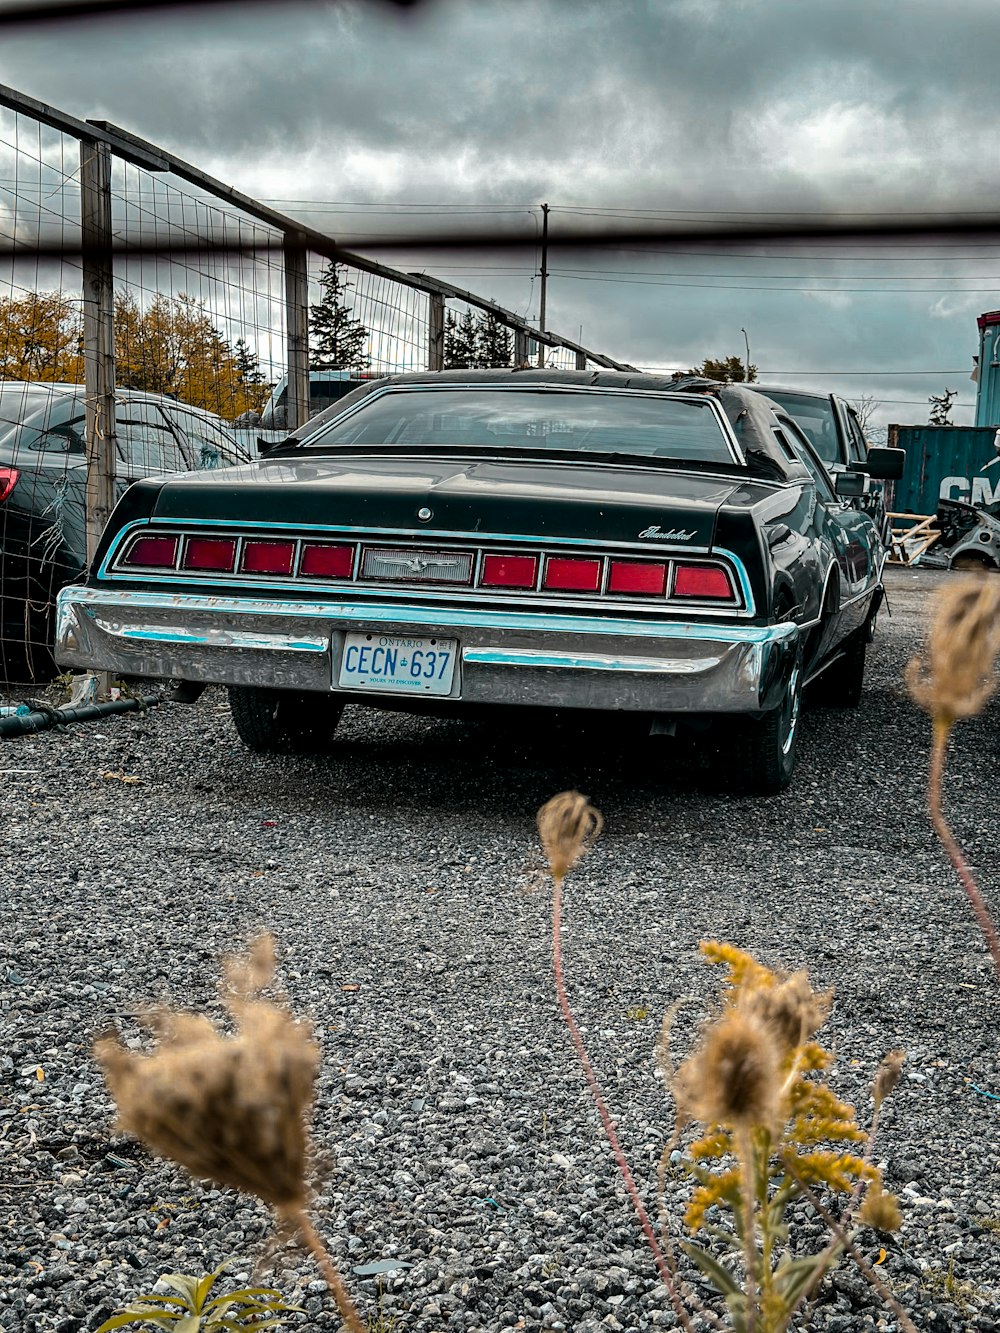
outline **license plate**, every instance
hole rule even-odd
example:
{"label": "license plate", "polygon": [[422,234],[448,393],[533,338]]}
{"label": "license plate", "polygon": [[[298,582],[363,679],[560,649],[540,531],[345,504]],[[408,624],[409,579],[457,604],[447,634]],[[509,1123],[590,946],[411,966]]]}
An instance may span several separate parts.
{"label": "license plate", "polygon": [[458,641],[449,639],[417,638],[371,634],[347,633],[345,639],[338,684],[341,688],[426,695],[447,695],[451,693],[458,651]]}

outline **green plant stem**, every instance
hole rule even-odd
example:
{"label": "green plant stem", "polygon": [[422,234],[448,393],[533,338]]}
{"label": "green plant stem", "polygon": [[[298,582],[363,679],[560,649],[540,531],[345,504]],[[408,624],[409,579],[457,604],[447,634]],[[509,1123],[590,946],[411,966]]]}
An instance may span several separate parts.
{"label": "green plant stem", "polygon": [[845,1250],[851,1256],[865,1280],[892,1309],[902,1330],[906,1333],[919,1333],[905,1311],[884,1282],[859,1252],[839,1221],[832,1215],[798,1171],[791,1159],[793,1154],[783,1153],[782,1160],[784,1167],[796,1182],[803,1195],[831,1230]]}
{"label": "green plant stem", "polygon": [[367,1327],[361,1318],[322,1240],[304,1208],[300,1206],[295,1206],[282,1212],[281,1216],[292,1225],[301,1236],[313,1257],[322,1276],[332,1293],[344,1323],[351,1333],[368,1333]]}
{"label": "green plant stem", "polygon": [[579,1030],[569,1004],[563,974],[560,937],[561,925],[562,878],[554,878],[552,909],[552,953],[555,984],[558,999],[590,1091],[612,1150],[615,1160],[657,1268],[682,1328],[688,1333],[694,1333],[677,1286],[638,1191]]}
{"label": "green plant stem", "polygon": [[960,849],[942,810],[942,789],[948,742],[952,724],[948,721],[935,717],[928,786],[928,804],[932,824],[956,871],[990,951],[997,975],[1000,979],[1000,937],[974,877]]}

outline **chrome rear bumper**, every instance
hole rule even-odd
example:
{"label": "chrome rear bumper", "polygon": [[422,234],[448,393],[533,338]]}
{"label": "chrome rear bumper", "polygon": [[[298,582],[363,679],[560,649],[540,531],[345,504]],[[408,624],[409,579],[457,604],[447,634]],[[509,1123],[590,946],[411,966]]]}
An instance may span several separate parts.
{"label": "chrome rear bumper", "polygon": [[[794,624],[767,626],[636,620],[593,616],[385,604],[318,603],[184,594],[175,595],[68,585],[59,593],[54,654],[61,666],[109,670],[123,675],[335,693],[346,632],[454,638],[460,643],[460,663],[449,699],[466,704],[499,704],[670,713],[757,712],[776,706],[792,668],[799,630]],[[408,696],[378,694],[384,704]],[[362,703],[367,695],[351,689],[350,696]]]}

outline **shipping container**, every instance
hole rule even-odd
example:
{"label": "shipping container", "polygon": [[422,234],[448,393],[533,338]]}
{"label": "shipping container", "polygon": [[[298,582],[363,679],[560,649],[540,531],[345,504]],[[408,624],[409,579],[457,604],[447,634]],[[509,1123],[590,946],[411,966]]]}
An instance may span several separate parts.
{"label": "shipping container", "polygon": [[906,461],[903,477],[895,482],[891,503],[893,510],[903,513],[934,514],[941,498],[963,501],[975,505],[984,505],[1000,499],[1000,464],[983,471],[986,465],[998,457],[993,447],[997,427],[919,426],[889,425],[888,445],[906,450]]}

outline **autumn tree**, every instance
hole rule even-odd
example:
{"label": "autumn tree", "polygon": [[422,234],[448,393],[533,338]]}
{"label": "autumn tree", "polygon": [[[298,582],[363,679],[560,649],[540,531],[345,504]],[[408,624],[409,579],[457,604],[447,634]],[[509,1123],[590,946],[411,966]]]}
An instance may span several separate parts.
{"label": "autumn tree", "polygon": [[30,292],[21,297],[0,297],[0,378],[13,380],[78,383],[84,379],[82,347],[82,316],[79,303],[74,297],[58,291],[48,292]]}
{"label": "autumn tree", "polygon": [[686,373],[727,383],[755,382],[757,378],[757,367],[753,364],[747,366],[739,356],[732,355],[727,357],[718,359],[706,358],[701,365],[693,368]]}
{"label": "autumn tree", "polygon": [[173,298],[158,293],[146,308],[141,307],[132,292],[120,292],[115,302],[116,380],[121,387],[173,395],[181,401],[232,418],[260,405],[266,396],[266,386],[261,382],[248,383],[244,378],[253,357],[244,341],[244,353],[237,354],[214,322],[204,303],[185,293]]}
{"label": "autumn tree", "polygon": [[312,369],[363,371],[370,365],[370,358],[365,350],[368,334],[366,326],[351,314],[351,309],[346,302],[346,294],[352,284],[342,274],[343,266],[332,262],[327,265],[320,280],[323,297],[312,309],[309,320],[311,363]]}

